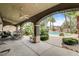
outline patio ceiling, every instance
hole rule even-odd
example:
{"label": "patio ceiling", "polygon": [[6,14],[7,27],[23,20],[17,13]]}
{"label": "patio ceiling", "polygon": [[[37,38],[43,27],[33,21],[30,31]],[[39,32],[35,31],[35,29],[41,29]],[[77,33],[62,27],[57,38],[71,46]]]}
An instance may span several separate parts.
{"label": "patio ceiling", "polygon": [[[1,3],[0,6],[0,14],[2,18],[3,16],[3,20],[9,22],[13,24],[17,24],[23,22],[23,21],[28,19],[37,14],[43,11],[55,6],[56,5],[58,5],[58,3],[22,3],[24,4],[20,3],[16,3],[18,4],[12,3],[13,4],[9,3],[8,4],[6,3]],[[34,19],[33,18],[33,20],[34,20]]]}
{"label": "patio ceiling", "polygon": [[[79,10],[79,5],[79,3],[61,3],[59,4],[58,4],[52,7],[45,10],[44,11],[37,14],[29,18],[28,20],[34,23],[38,22],[40,19],[42,20],[44,20],[40,18],[42,18],[52,13],[62,11],[71,9],[69,10],[72,11],[72,9],[76,10],[75,8],[78,8],[77,10]],[[21,24],[27,21],[27,20],[24,21],[19,23],[16,25]]]}

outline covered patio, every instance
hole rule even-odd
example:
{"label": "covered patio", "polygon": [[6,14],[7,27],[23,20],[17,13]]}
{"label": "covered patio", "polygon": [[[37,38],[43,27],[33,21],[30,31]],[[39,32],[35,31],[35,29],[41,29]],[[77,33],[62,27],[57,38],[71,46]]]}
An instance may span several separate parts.
{"label": "covered patio", "polygon": [[[0,45],[0,50],[3,49],[3,50],[10,48],[10,51],[8,52],[1,53],[0,56],[78,56],[79,54],[79,53],[69,50],[59,47],[58,47],[54,45],[49,44],[45,42],[40,41],[40,43],[38,43],[34,44],[29,42],[29,37],[25,36],[24,37],[23,35],[22,40],[10,41],[6,41],[6,43],[5,41],[6,45]],[[6,49],[4,49],[4,48],[5,48]]]}
{"label": "covered patio", "polygon": [[[59,47],[56,46],[48,43],[49,42],[44,42],[40,41],[40,23],[42,20],[42,18],[54,12],[59,11],[67,10],[68,9],[79,8],[79,4],[68,4],[54,3],[56,4],[52,3],[46,3],[44,4],[40,3],[42,4],[36,3],[34,3],[30,4],[32,3],[27,4],[29,3],[24,4],[26,3],[22,4],[14,4],[16,3],[10,4],[11,3],[7,4],[4,3],[0,4],[0,23],[2,27],[1,29],[0,27],[0,29],[2,32],[6,30],[9,31],[5,28],[4,28],[5,26],[10,25],[15,27],[15,28],[14,32],[15,31],[18,33],[19,30],[20,37],[19,39],[21,40],[17,40],[11,41],[12,40],[3,42],[7,44],[1,44],[0,47],[1,54],[0,55],[5,56],[47,56],[45,55],[50,56],[63,56],[61,55],[66,56],[67,54],[67,56],[71,55],[70,56],[72,55],[75,56],[73,55],[78,56],[79,54],[79,53],[69,50]],[[23,35],[22,30],[22,25],[26,22],[32,22],[34,25],[34,35],[32,40],[31,41],[30,37],[26,36]],[[6,49],[8,49],[8,51],[7,52],[4,52]],[[2,53],[3,51],[4,53]]]}

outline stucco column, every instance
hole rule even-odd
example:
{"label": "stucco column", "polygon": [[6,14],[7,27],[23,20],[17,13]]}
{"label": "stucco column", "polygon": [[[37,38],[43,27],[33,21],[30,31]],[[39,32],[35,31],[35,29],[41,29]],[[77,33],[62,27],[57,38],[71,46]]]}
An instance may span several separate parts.
{"label": "stucco column", "polygon": [[20,31],[21,30],[21,26],[20,25],[16,25],[16,31]]}
{"label": "stucco column", "polygon": [[79,37],[79,28],[77,32],[78,34],[78,39]]}
{"label": "stucco column", "polygon": [[16,25],[16,31],[21,31],[22,27],[21,29],[21,25]]}
{"label": "stucco column", "polygon": [[36,43],[40,42],[40,25],[38,24],[34,24],[34,35],[33,42]]}
{"label": "stucco column", "polygon": [[21,33],[22,36],[24,34],[22,30],[22,25],[19,25],[19,29]]}
{"label": "stucco column", "polygon": [[4,25],[2,23],[2,32],[3,30]]}
{"label": "stucco column", "polygon": [[16,27],[16,31],[18,31],[18,24]]}
{"label": "stucco column", "polygon": [[77,26],[78,32],[77,30],[78,34],[78,39],[79,37],[79,16],[77,16]]}
{"label": "stucco column", "polygon": [[21,25],[16,25],[16,30],[19,34],[20,32],[22,36],[22,29]]}

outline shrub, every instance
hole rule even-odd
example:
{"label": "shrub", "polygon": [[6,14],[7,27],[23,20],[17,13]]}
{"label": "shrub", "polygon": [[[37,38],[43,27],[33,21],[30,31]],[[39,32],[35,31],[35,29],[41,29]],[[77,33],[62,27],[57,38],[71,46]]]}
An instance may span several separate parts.
{"label": "shrub", "polygon": [[64,33],[60,33],[59,36],[64,36]]}
{"label": "shrub", "polygon": [[63,43],[69,45],[73,45],[78,44],[78,40],[73,38],[63,38]]}
{"label": "shrub", "polygon": [[45,41],[48,40],[49,36],[48,34],[48,30],[44,29],[41,29],[40,39],[41,41]]}

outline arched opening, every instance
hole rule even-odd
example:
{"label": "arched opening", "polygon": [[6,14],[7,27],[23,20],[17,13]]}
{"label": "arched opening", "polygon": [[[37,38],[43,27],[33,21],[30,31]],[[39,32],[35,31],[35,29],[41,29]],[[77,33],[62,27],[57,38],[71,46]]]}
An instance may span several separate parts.
{"label": "arched opening", "polygon": [[3,27],[3,31],[8,31],[12,32],[16,31],[16,27],[12,25],[7,25]]}
{"label": "arched opening", "polygon": [[23,35],[28,36],[30,36],[32,38],[34,34],[34,24],[31,22],[24,22],[26,23],[22,24],[22,31]]}
{"label": "arched opening", "polygon": [[[79,30],[79,25],[78,27],[79,23],[78,24],[79,20],[79,9],[69,9],[67,10],[59,11],[52,13],[51,14],[44,17],[45,18],[40,19],[40,29],[44,29],[42,33],[40,30],[41,34],[42,34],[43,34],[44,37],[47,33],[48,33],[49,36],[48,37],[49,37],[48,40],[46,39],[47,37],[45,37],[41,38],[44,39],[41,41],[45,41],[50,44],[60,47],[66,47],[70,49],[74,49],[78,51],[78,49],[75,49],[73,45],[72,47],[70,46],[65,46],[61,43],[63,43],[63,38],[73,39],[74,37],[77,41],[78,40]],[[45,31],[47,30],[47,32],[43,32]],[[43,36],[41,35],[39,35],[41,36]],[[75,47],[77,47],[76,45]]]}
{"label": "arched opening", "polygon": [[[41,29],[41,26],[44,26],[44,27],[42,27],[42,28],[46,28],[45,30],[47,30],[49,35],[53,34],[53,36],[57,36],[58,35],[58,36],[64,36],[65,35],[66,37],[70,35],[72,37],[72,35],[69,34],[76,34],[76,36],[75,37],[78,37],[78,29],[77,29],[77,16],[79,15],[78,13],[79,13],[79,11],[78,11],[79,9],[78,8],[73,8],[73,9],[66,9],[67,10],[57,11],[57,12],[54,12],[42,18],[42,19],[40,19],[39,21],[35,23],[35,26],[37,29],[35,29],[36,34],[38,30],[38,33],[37,36],[39,36],[39,34],[41,34],[41,32],[40,33],[37,27],[39,27],[40,24],[40,29]],[[75,19],[73,20],[73,19]],[[72,20],[71,19],[72,19]],[[74,35],[73,36],[74,36]]]}
{"label": "arched opening", "polygon": [[2,24],[0,24],[0,31],[2,31]]}
{"label": "arched opening", "polygon": [[[62,35],[68,36],[64,34],[69,34],[67,35],[72,34],[78,34],[77,23],[78,19],[77,21],[77,16],[79,16],[79,14],[77,13],[79,13],[78,9],[69,9],[67,10],[59,11],[52,13],[51,14],[46,16],[40,20],[40,26],[43,26],[44,29],[44,27],[48,29],[46,30],[50,30],[49,31],[50,36],[52,34],[54,36],[58,36],[56,35],[60,36],[64,36]],[[77,36],[76,35],[76,37],[77,37]]]}

